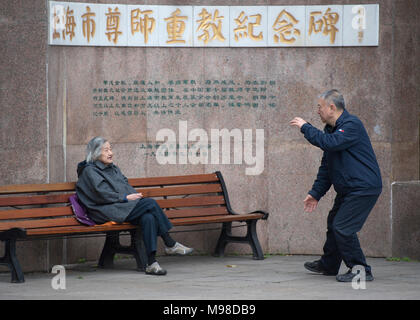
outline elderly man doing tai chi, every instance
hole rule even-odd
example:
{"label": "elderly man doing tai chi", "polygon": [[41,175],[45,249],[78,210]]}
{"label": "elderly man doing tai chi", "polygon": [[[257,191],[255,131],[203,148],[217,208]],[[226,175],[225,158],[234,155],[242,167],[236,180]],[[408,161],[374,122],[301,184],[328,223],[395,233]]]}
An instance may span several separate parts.
{"label": "elderly man doing tai chi", "polygon": [[[332,208],[328,215],[326,241],[323,248],[323,254],[320,260],[304,263],[305,269],[326,275],[335,275],[338,282],[351,282],[356,275],[351,269],[356,266],[362,266],[365,270],[365,281],[373,281],[372,269],[367,263],[357,236],[382,191],[382,181],[379,167],[368,135],[361,121],[346,110],[343,96],[339,91],[332,89],[320,95],[318,101],[318,113],[325,126],[323,132],[301,118],[297,117],[290,121],[290,125],[299,127],[305,138],[313,145],[323,150],[323,156],[316,179],[309,193],[304,200],[304,210],[311,213],[317,206],[319,200],[333,185],[337,194]],[[338,275],[342,260],[350,270],[344,274]]]}

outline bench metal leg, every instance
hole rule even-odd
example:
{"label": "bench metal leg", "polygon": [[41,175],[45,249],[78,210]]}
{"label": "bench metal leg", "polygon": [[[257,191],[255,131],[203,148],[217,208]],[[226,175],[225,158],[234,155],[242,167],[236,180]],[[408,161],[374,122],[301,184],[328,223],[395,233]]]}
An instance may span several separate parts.
{"label": "bench metal leg", "polygon": [[106,234],[106,238],[105,242],[98,264],[99,267],[104,268],[113,268],[114,255],[117,253],[117,247],[120,246],[119,239],[119,232],[107,232]]}
{"label": "bench metal leg", "polygon": [[14,239],[7,239],[9,240],[4,240],[5,242],[5,252],[4,256],[0,259],[0,264],[3,264],[8,266],[11,271],[11,282],[14,283],[21,283],[25,282],[24,275],[21,268],[16,255],[16,240]]}
{"label": "bench metal leg", "polygon": [[263,260],[264,258],[263,252],[260,244],[258,239],[256,226],[258,220],[253,220],[249,221],[248,219],[247,224],[248,225],[246,238],[247,238],[250,245],[253,251],[253,259],[258,260]]}
{"label": "bench metal leg", "polygon": [[113,268],[114,262],[114,257],[116,253],[132,254],[136,260],[137,268],[138,271],[145,271],[147,263],[147,256],[143,240],[143,236],[140,227],[134,230],[130,230],[131,240],[131,246],[121,246],[119,239],[119,232],[109,232],[106,234],[106,238],[104,246],[99,261],[98,266],[102,268]]}
{"label": "bench metal leg", "polygon": [[263,252],[260,244],[258,238],[257,234],[256,225],[258,220],[247,220],[247,235],[242,237],[238,236],[232,236],[232,222],[227,222],[223,223],[222,229],[215,251],[214,255],[223,257],[226,245],[231,242],[236,243],[248,243],[251,247],[253,251],[253,258],[257,260],[263,260],[264,258]]}
{"label": "bench metal leg", "polygon": [[222,224],[222,230],[217,243],[215,251],[214,256],[223,257],[224,255],[225,248],[229,241],[229,238],[231,238],[231,230],[232,224],[231,222],[227,222]]}

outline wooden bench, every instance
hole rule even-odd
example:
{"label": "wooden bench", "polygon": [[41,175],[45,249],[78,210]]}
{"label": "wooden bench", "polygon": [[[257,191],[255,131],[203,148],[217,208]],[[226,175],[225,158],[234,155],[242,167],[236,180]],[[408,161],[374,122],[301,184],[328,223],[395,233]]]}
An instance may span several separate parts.
{"label": "wooden bench", "polygon": [[[75,182],[67,183],[11,185],[0,186],[0,240],[5,242],[4,257],[0,258],[0,264],[5,264],[10,268],[12,282],[24,282],[24,276],[16,255],[16,240],[45,239],[90,234],[106,234],[106,239],[98,264],[101,268],[112,267],[115,253],[134,254],[138,270],[144,270],[147,260],[140,228],[128,223],[109,225],[101,225],[89,226],[79,223],[75,217],[69,203],[69,197],[75,193]],[[152,197],[156,199],[174,226],[182,226],[215,223],[223,223],[220,236],[217,243],[215,251],[215,256],[223,256],[226,245],[230,242],[248,243],[252,247],[254,259],[263,259],[263,253],[256,233],[256,224],[259,219],[267,219],[269,214],[261,210],[246,214],[237,214],[232,210],[224,181],[221,172],[216,172],[208,174],[142,178],[129,179],[129,183],[146,197]],[[232,221],[242,221],[247,223],[247,235],[239,237],[231,235]],[[122,231],[131,233],[131,246],[121,246],[119,236]]]}

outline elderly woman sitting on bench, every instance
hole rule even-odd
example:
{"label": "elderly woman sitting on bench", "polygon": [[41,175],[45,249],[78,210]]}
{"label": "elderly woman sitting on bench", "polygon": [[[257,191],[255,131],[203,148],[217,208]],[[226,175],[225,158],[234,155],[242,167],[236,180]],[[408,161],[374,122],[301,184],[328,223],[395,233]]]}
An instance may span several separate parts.
{"label": "elderly woman sitting on bench", "polygon": [[126,221],[142,227],[144,241],[148,257],[148,265],[146,269],[146,274],[157,275],[165,275],[166,271],[158,263],[155,258],[157,247],[157,236],[161,236],[166,246],[165,253],[170,254],[186,255],[194,250],[174,241],[168,232],[173,226],[155,200],[151,198],[145,198],[133,188],[117,166],[113,164],[113,154],[110,143],[102,137],[95,137],[88,143],[86,151],[86,160],[78,164],[77,172],[78,176],[76,187],[76,192],[80,201],[87,209],[89,217],[96,223],[101,224],[110,221],[121,223]]}

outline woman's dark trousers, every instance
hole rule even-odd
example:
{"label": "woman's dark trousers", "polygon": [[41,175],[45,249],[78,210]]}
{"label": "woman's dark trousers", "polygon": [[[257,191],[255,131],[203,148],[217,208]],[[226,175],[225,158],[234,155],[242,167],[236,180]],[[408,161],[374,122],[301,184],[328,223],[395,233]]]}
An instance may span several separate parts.
{"label": "woman's dark trousers", "polygon": [[154,199],[150,198],[141,198],[125,220],[125,221],[136,225],[140,225],[143,233],[143,238],[148,256],[157,251],[157,236],[168,237],[168,231],[172,228],[172,224],[168,219],[163,211]]}

